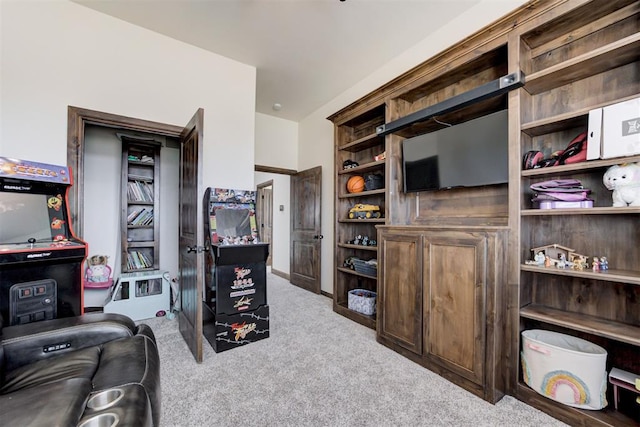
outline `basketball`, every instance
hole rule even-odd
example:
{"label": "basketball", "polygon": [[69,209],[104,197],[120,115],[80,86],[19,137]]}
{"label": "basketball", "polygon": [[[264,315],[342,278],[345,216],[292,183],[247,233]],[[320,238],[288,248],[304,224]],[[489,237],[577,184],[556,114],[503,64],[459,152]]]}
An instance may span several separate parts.
{"label": "basketball", "polygon": [[365,187],[365,182],[363,177],[361,176],[351,176],[347,182],[347,191],[350,193],[358,193],[363,191]]}

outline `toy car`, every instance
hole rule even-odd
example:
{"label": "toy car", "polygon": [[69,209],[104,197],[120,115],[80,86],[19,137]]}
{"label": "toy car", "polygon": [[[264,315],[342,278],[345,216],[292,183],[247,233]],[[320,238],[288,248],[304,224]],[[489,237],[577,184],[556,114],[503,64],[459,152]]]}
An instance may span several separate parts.
{"label": "toy car", "polygon": [[378,205],[361,204],[357,204],[350,209],[348,215],[349,219],[360,219],[379,218],[381,217],[380,208]]}

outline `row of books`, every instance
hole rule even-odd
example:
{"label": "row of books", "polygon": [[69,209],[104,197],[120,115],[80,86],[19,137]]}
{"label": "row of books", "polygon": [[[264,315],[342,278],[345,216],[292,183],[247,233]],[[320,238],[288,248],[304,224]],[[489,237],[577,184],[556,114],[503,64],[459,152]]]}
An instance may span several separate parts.
{"label": "row of books", "polygon": [[143,253],[139,251],[132,250],[128,252],[127,257],[127,267],[129,270],[144,269],[153,267],[153,263],[148,256]]}
{"label": "row of books", "polygon": [[153,164],[154,162],[154,158],[148,155],[138,154],[134,154],[130,153],[128,156],[128,160],[131,161],[145,163]]}
{"label": "row of books", "polygon": [[153,188],[151,184],[145,182],[137,181],[129,181],[127,187],[128,200],[138,202],[153,202]]}
{"label": "row of books", "polygon": [[149,225],[153,224],[153,208],[142,208],[138,209],[135,209],[128,215],[127,220],[128,225],[137,226],[142,226]]}

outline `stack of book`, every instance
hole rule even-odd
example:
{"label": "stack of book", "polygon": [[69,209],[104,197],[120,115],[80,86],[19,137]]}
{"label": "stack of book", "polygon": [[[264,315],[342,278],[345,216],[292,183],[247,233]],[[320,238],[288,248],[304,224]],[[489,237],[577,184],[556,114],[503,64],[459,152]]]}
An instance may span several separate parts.
{"label": "stack of book", "polygon": [[140,202],[153,202],[153,188],[151,184],[144,182],[135,180],[137,181],[128,181],[128,188],[127,192],[129,201]]}
{"label": "stack of book", "polygon": [[140,209],[135,209],[128,215],[127,220],[128,225],[133,226],[147,226],[153,224],[153,208],[138,208]]}
{"label": "stack of book", "polygon": [[129,270],[147,269],[153,267],[153,263],[151,261],[148,256],[143,253],[138,251],[133,250],[127,253],[127,266]]}

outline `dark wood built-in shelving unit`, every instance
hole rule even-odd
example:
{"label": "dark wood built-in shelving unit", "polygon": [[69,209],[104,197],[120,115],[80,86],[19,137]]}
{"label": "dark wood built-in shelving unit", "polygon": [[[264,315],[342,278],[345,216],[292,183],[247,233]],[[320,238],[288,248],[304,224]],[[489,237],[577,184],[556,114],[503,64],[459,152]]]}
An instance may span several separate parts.
{"label": "dark wood built-in shelving unit", "polygon": [[[640,374],[640,248],[639,241],[640,207],[612,207],[611,193],[602,182],[603,175],[611,165],[640,161],[640,154],[523,171],[522,156],[531,149],[541,151],[545,157],[565,148],[574,137],[588,129],[590,111],[640,97],[640,2],[636,0],[543,0],[531,2],[398,77],[329,117],[334,124],[335,184],[334,311],[375,329],[378,341],[492,403],[507,393],[571,425],[632,426],[640,424],[640,411],[623,404],[615,410],[611,388],[607,392],[608,407],[598,411],[576,409],[540,395],[525,384],[520,359],[522,330],[545,329],[589,340],[607,350],[607,371],[613,367]],[[414,193],[403,193],[402,140],[427,133],[505,109],[509,112],[509,179],[506,185]],[[532,183],[559,178],[577,178],[591,193],[593,208],[563,209],[537,209],[532,202]],[[557,243],[590,257],[607,256],[611,268],[607,271],[561,269],[530,265],[531,249]],[[505,75],[522,75],[523,86],[447,112],[437,118],[408,123],[409,119],[462,94],[474,93]],[[377,316],[364,316],[347,309],[347,292],[355,287],[378,291]],[[345,191],[348,177],[375,172],[385,173],[384,189],[354,193]],[[375,257],[379,265],[377,278],[360,274],[342,265],[347,256]],[[385,216],[376,220],[348,219],[348,209],[356,203],[379,204]],[[356,234],[377,235],[376,247],[361,247],[347,242]],[[355,169],[342,169],[346,159],[360,163]],[[389,132],[384,126],[394,122],[403,126]],[[384,151],[387,158],[377,161],[372,157]],[[452,272],[475,272],[467,277]],[[455,316],[446,314],[455,306]]]}

